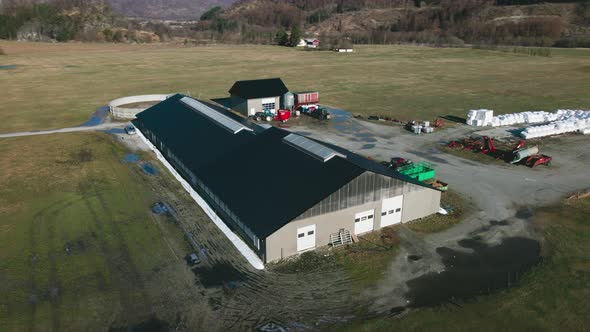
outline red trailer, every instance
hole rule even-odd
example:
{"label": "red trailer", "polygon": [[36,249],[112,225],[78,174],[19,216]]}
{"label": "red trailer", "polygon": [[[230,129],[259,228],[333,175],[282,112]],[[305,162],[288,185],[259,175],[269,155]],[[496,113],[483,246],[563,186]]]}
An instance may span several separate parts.
{"label": "red trailer", "polygon": [[315,91],[317,92],[297,92],[292,94],[294,94],[295,102],[295,107],[308,104],[315,104],[319,103],[319,92]]}

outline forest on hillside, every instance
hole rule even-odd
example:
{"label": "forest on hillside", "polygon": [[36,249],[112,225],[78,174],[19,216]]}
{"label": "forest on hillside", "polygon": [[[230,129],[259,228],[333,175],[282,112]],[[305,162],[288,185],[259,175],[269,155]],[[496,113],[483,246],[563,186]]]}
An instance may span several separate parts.
{"label": "forest on hillside", "polygon": [[238,0],[228,7],[216,6],[203,13],[198,21],[179,24],[150,20],[140,21],[117,14],[107,0],[3,0],[0,9],[0,38],[6,39],[67,41],[71,40],[113,42],[156,42],[176,39],[194,42],[254,43],[291,45],[296,44],[291,36],[294,30],[298,36],[317,36],[323,41],[322,47],[330,47],[344,40],[358,44],[380,44],[413,43],[459,46],[464,44],[577,47],[590,47],[590,0],[574,1],[507,0]]}
{"label": "forest on hillside", "polygon": [[368,44],[418,43],[447,45],[472,44],[538,46],[590,47],[590,1],[488,0],[444,0],[432,1],[420,0],[289,0],[285,1],[265,0],[242,0],[227,9],[215,8],[203,15],[201,21],[194,29],[206,32],[203,36],[236,42],[271,42],[273,31],[289,30],[296,26],[301,30],[311,32],[327,40],[338,38],[350,39],[355,43]]}

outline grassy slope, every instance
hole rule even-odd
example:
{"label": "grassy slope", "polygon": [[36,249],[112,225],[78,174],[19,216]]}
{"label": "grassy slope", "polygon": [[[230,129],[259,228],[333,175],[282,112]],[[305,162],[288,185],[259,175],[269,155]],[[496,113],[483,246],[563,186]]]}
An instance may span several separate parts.
{"label": "grassy slope", "polygon": [[590,219],[590,198],[583,201],[569,201],[556,206],[541,209],[535,217],[535,221],[545,238],[544,247],[546,258],[544,262],[525,276],[518,287],[493,296],[485,297],[466,304],[462,308],[450,307],[420,310],[400,319],[380,319],[367,322],[358,322],[338,330],[361,331],[390,331],[409,330],[422,331],[426,330],[471,331],[478,330],[492,331],[557,330],[580,331],[587,329],[590,319],[587,313],[590,309],[590,265],[587,258],[590,253]]}
{"label": "grassy slope", "polygon": [[437,115],[465,116],[467,109],[483,107],[495,109],[499,112],[513,112],[533,109],[588,108],[590,97],[586,90],[590,56],[588,50],[556,50],[551,58],[467,49],[443,49],[403,46],[378,46],[358,47],[356,54],[339,54],[328,52],[311,52],[271,46],[228,46],[185,48],[163,45],[49,44],[0,42],[7,55],[0,57],[0,65],[15,64],[20,68],[0,71],[0,90],[2,94],[0,132],[37,129],[76,125],[85,121],[95,109],[120,96],[161,92],[189,92],[202,98],[225,97],[234,80],[281,76],[292,90],[320,89],[323,102],[359,113],[387,115],[402,119],[430,119]]}
{"label": "grassy slope", "polygon": [[[112,323],[123,326],[145,320],[151,311],[166,315],[168,308],[175,311],[174,296],[192,282],[192,278],[177,255],[182,255],[182,236],[175,226],[153,218],[148,210],[154,195],[141,184],[141,175],[131,169],[138,166],[120,163],[124,150],[106,134],[61,134],[39,137],[4,139],[0,142],[0,265],[0,330],[84,330],[109,327]],[[180,246],[174,250],[165,242],[167,237],[176,238]]]}

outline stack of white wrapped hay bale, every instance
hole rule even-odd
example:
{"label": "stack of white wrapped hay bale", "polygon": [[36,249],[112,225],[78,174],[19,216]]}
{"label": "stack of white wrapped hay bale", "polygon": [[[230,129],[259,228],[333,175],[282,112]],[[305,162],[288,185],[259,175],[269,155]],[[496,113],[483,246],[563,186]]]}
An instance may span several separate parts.
{"label": "stack of white wrapped hay bale", "polygon": [[492,125],[493,117],[493,110],[480,109],[478,110],[470,110],[468,113],[466,123],[472,126],[487,126]]}
{"label": "stack of white wrapped hay bale", "polygon": [[577,131],[583,134],[590,134],[590,111],[580,110],[559,110],[553,113],[542,111],[533,111],[493,116],[493,110],[479,109],[481,110],[469,110],[467,117],[467,124],[473,126],[504,126],[524,123],[529,124],[550,123],[545,125],[536,126],[525,128],[521,134],[524,139],[541,137],[554,135]]}
{"label": "stack of white wrapped hay bale", "polygon": [[503,126],[516,124],[523,123],[539,123],[555,121],[558,119],[558,115],[556,113],[552,113],[541,111],[531,111],[529,112],[525,112],[510,114],[500,115],[493,118],[492,122],[492,126]]}
{"label": "stack of white wrapped hay bale", "polygon": [[590,111],[574,110],[559,110],[555,113],[557,116],[556,121],[546,125],[534,126],[524,129],[520,136],[526,139],[542,137],[578,131],[583,134],[590,134]]}

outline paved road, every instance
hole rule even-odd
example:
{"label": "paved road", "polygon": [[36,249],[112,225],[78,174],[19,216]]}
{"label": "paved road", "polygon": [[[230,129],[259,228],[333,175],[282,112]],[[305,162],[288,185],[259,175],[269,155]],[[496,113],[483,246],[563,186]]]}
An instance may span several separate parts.
{"label": "paved road", "polygon": [[36,131],[20,132],[0,134],[0,138],[20,137],[25,136],[45,135],[49,134],[60,133],[75,132],[86,131],[107,130],[117,128],[124,128],[126,123],[118,122],[114,122],[110,123],[105,123],[94,126],[83,126],[57,129],[49,130]]}

